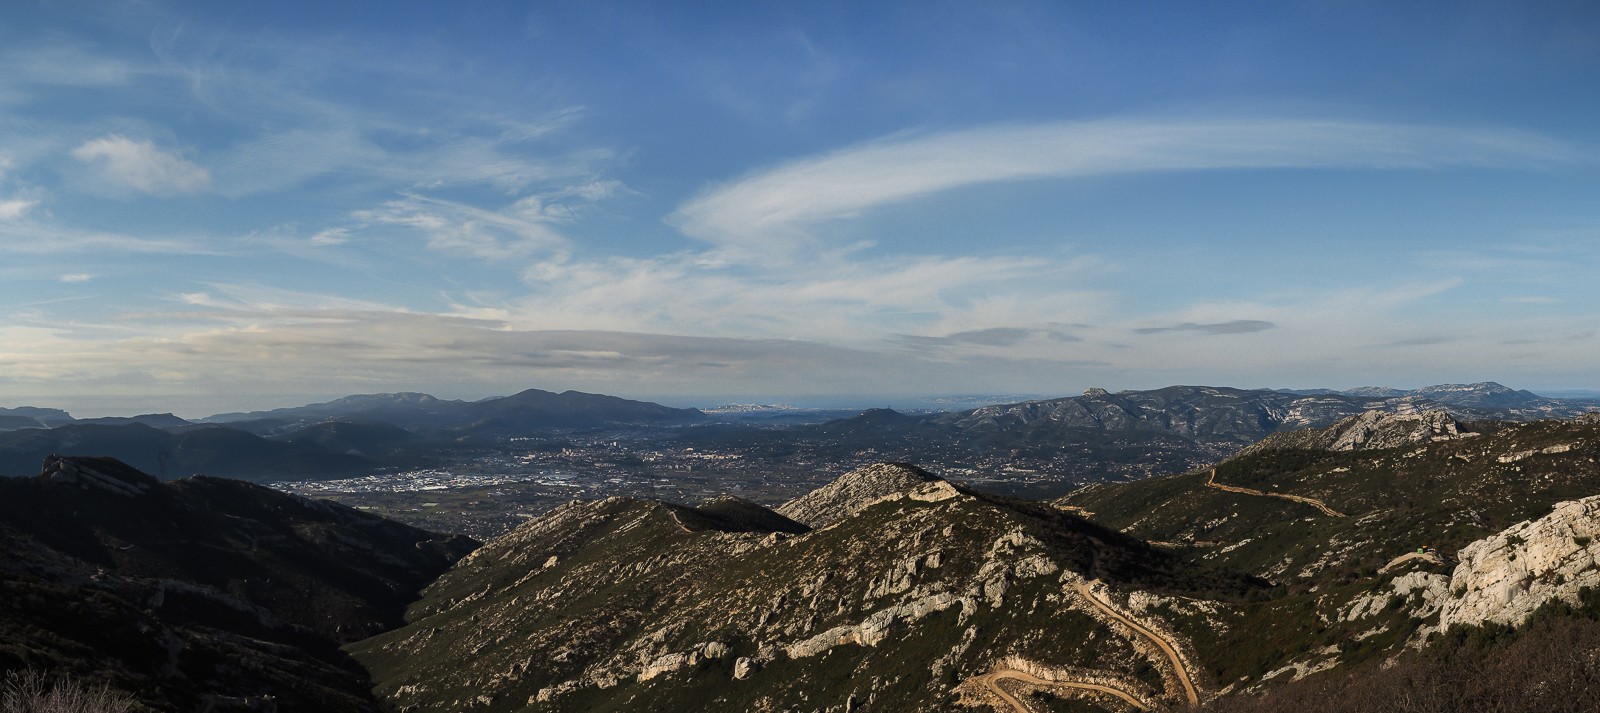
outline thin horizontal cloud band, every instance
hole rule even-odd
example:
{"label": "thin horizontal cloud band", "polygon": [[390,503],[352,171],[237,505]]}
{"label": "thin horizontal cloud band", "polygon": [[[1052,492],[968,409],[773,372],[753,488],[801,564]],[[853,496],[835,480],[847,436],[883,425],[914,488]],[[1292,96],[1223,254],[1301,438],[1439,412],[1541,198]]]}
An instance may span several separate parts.
{"label": "thin horizontal cloud band", "polygon": [[1591,159],[1593,150],[1524,131],[1354,121],[1249,119],[1170,120],[1107,119],[1095,121],[985,127],[944,133],[896,135],[758,172],[693,197],[667,219],[687,235],[712,243],[732,245],[784,236],[817,222],[858,216],[871,209],[966,186],[998,182],[1130,173],[1233,169],[1314,168],[1422,169],[1441,167],[1490,167],[1533,168]]}

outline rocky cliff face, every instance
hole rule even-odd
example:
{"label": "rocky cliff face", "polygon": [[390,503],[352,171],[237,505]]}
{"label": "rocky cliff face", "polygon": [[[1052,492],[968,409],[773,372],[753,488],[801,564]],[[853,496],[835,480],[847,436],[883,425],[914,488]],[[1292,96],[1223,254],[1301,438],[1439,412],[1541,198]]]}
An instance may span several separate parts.
{"label": "rocky cliff face", "polygon": [[1355,598],[1340,614],[1342,621],[1359,622],[1379,616],[1396,601],[1403,601],[1403,607],[1411,620],[1432,622],[1416,629],[1411,642],[1419,646],[1430,636],[1458,626],[1474,627],[1489,624],[1519,626],[1528,621],[1535,611],[1554,601],[1579,606],[1583,590],[1600,586],[1600,495],[1557,504],[1547,516],[1522,522],[1464,546],[1454,555],[1459,561],[1448,573],[1436,571],[1451,560],[1444,554],[1413,558],[1423,566],[1390,579],[1387,588]]}
{"label": "rocky cliff face", "polygon": [[1439,630],[1455,624],[1480,624],[1486,622],[1515,625],[1523,623],[1534,610],[1555,599],[1576,605],[1581,588],[1600,586],[1600,495],[1558,504],[1548,516],[1520,523],[1461,549],[1457,555],[1460,562],[1449,577],[1446,588],[1451,596],[1440,604]]}

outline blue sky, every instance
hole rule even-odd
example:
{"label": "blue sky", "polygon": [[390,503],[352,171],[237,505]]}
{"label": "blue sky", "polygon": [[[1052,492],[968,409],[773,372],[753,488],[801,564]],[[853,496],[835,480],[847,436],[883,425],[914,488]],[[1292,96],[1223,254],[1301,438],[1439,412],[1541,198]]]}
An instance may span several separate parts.
{"label": "blue sky", "polygon": [[872,403],[926,393],[1071,394],[1086,387],[1147,388],[1177,383],[1289,387],[1423,384],[1492,379],[1532,389],[1600,388],[1600,287],[1600,12],[1590,3],[760,3],[193,3],[14,1],[0,8],[0,405],[65,405],[84,415],[175,409],[184,415],[295,404],[353,393],[411,390],[471,399],[529,388],[576,389],[703,406],[733,400]]}

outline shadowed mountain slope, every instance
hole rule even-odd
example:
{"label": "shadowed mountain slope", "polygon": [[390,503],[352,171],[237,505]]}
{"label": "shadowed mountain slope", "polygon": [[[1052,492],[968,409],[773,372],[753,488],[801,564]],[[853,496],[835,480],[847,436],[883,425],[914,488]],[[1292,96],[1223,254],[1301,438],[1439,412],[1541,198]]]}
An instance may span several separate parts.
{"label": "shadowed mountain slope", "polygon": [[337,645],[395,626],[415,593],[476,544],[468,540],[437,535],[331,503],[295,497],[239,481],[200,477],[165,483],[111,459],[53,458],[38,477],[0,479],[0,537],[5,545],[0,563],[0,669],[29,666],[101,679],[159,710],[260,710],[263,706],[294,710],[376,711],[364,672],[337,650]]}

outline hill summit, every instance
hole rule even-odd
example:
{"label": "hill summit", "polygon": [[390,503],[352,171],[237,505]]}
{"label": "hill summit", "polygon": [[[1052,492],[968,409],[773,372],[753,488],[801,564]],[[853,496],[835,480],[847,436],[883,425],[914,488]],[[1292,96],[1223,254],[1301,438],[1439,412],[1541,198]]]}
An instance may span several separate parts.
{"label": "hill summit", "polygon": [[941,479],[913,465],[901,463],[876,463],[850,471],[824,486],[782,505],[776,509],[778,513],[814,528],[822,527],[855,514],[877,500],[902,492],[919,485]]}

